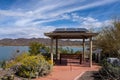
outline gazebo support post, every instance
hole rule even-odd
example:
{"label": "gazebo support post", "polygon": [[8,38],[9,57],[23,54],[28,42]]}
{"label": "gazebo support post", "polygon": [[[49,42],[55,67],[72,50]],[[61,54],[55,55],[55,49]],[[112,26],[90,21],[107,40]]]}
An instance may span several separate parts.
{"label": "gazebo support post", "polygon": [[50,49],[51,57],[51,61],[53,65],[53,38],[51,38],[51,51]]}
{"label": "gazebo support post", "polygon": [[84,64],[85,58],[85,39],[83,37],[83,58],[82,56],[83,60],[82,58]]}
{"label": "gazebo support post", "polygon": [[92,37],[90,37],[90,56],[89,57],[90,61],[90,65],[88,66],[92,67]]}
{"label": "gazebo support post", "polygon": [[59,58],[58,51],[58,39],[56,39],[56,60],[60,59]]}

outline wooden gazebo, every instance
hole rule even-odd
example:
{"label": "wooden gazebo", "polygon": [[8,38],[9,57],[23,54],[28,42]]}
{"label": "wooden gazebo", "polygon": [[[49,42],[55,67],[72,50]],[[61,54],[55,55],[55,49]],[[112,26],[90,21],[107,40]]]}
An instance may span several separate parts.
{"label": "wooden gazebo", "polygon": [[89,57],[90,60],[89,61],[89,66],[92,67],[92,37],[96,36],[97,35],[99,34],[97,33],[92,33],[87,30],[88,29],[82,28],[57,28],[55,31],[47,33],[45,33],[45,35],[51,38],[51,60],[53,63],[53,40],[56,40],[56,55],[58,55],[58,39],[82,39],[83,41],[83,60],[82,58],[83,62],[85,59],[85,39],[89,39],[90,45],[90,49],[89,54],[90,52]]}

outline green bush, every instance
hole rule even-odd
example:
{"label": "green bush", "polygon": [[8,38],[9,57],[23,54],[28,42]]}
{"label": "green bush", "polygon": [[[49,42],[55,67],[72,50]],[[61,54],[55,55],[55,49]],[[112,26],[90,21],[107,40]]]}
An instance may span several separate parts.
{"label": "green bush", "polygon": [[44,45],[41,44],[37,42],[32,42],[31,44],[30,42],[29,51],[31,55],[36,55],[40,54],[40,48],[44,46]]}
{"label": "green bush", "polygon": [[[29,47],[30,56],[31,55],[36,55],[40,54],[44,55],[50,52],[50,48],[45,46],[46,45],[41,44],[37,42],[32,42]],[[44,51],[43,52],[43,50],[44,50]]]}
{"label": "green bush", "polygon": [[73,54],[74,53],[73,49],[68,48],[70,47],[62,48],[63,47],[59,48],[60,53],[65,54],[70,53],[68,54]]}
{"label": "green bush", "polygon": [[23,53],[14,58],[14,60],[6,61],[4,65],[2,66],[5,68],[11,68],[12,67],[21,65],[23,59],[27,58],[29,55],[28,53]]}
{"label": "green bush", "polygon": [[10,61],[6,63],[5,68],[10,68],[14,70],[16,74],[17,75],[21,77],[30,78],[35,78],[33,77],[48,75],[46,74],[50,73],[51,69],[52,69],[52,65],[50,60],[46,60],[42,55],[36,55],[38,56],[34,55],[24,54],[26,53],[22,54],[15,58],[15,60]]}

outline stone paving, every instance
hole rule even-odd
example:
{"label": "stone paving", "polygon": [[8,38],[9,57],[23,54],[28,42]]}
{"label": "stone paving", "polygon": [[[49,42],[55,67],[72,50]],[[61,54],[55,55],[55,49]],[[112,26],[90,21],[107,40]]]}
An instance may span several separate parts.
{"label": "stone paving", "polygon": [[67,61],[69,62],[65,65],[56,65],[53,67],[53,71],[47,76],[43,77],[41,77],[34,80],[78,80],[76,79],[80,77],[81,76],[83,76],[81,75],[87,71],[98,71],[100,68],[101,67],[96,64],[94,62],[92,68],[89,67],[89,63],[87,62],[86,62],[83,64],[77,64],[80,62],[76,63],[78,62],[75,63],[75,62],[71,60],[73,62]]}

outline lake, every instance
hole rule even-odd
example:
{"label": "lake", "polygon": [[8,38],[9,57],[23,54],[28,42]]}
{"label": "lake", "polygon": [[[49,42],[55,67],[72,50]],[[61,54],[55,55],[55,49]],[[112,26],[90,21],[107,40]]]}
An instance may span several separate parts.
{"label": "lake", "polygon": [[27,52],[29,48],[27,47],[29,46],[0,46],[0,60],[4,60],[9,59],[16,53],[17,53],[17,50],[21,51],[18,53]]}
{"label": "lake", "polygon": [[[24,52],[28,52],[29,48],[28,46],[0,46],[0,62],[1,60],[5,60],[9,59],[15,55],[15,52],[16,54],[18,49],[19,51],[19,53],[17,54]],[[78,51],[82,51],[82,47],[73,46],[65,46],[62,48],[67,48],[68,47],[69,49],[73,49],[74,52],[80,50]]]}

